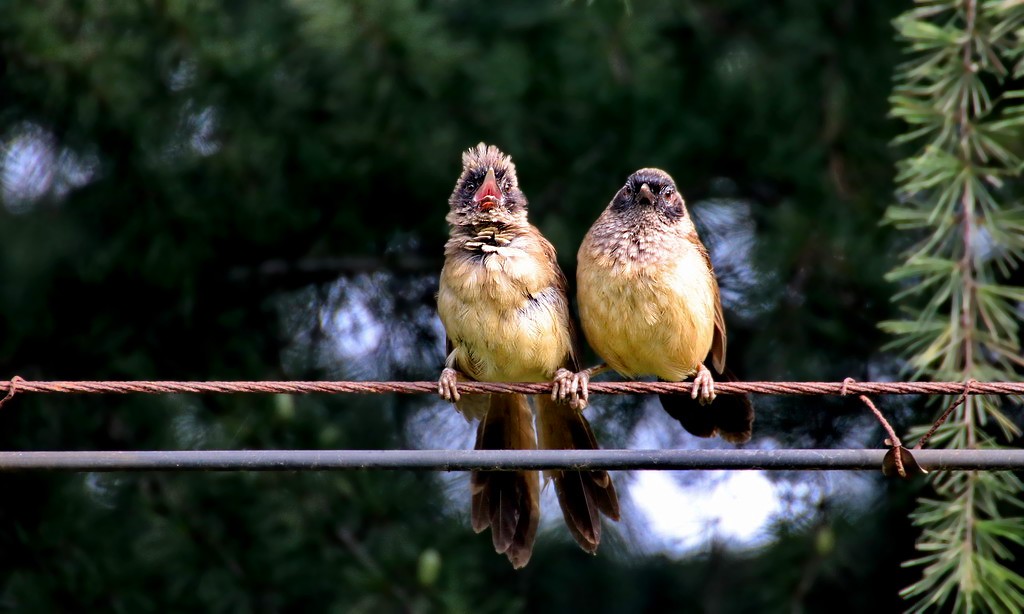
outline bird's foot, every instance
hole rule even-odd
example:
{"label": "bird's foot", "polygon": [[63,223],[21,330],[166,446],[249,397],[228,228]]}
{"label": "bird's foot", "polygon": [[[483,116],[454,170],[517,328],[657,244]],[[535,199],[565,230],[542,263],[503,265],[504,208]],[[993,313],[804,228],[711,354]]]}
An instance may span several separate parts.
{"label": "bird's foot", "polygon": [[559,403],[566,403],[572,408],[581,412],[588,404],[588,391],[589,375],[585,370],[577,373],[561,367],[555,374],[553,379],[552,400]]}
{"label": "bird's foot", "polygon": [[446,367],[442,371],[438,381],[438,393],[441,398],[447,401],[454,403],[459,401],[461,397],[457,389],[457,380],[458,372],[451,368]]}
{"label": "bird's foot", "polygon": [[710,403],[717,397],[714,388],[714,381],[710,371],[702,364],[694,380],[690,398],[697,399],[702,406]]}
{"label": "bird's foot", "polygon": [[592,377],[607,370],[607,364],[602,364],[575,373],[562,367],[556,372],[553,383],[552,400],[561,403],[568,403],[574,410],[581,411],[587,407],[589,402],[589,382]]}

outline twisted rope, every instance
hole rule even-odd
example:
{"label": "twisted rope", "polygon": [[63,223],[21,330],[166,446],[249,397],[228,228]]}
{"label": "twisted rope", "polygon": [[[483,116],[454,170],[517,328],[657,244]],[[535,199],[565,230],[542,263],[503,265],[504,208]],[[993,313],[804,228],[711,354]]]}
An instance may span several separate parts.
{"label": "twisted rope", "polygon": [[[30,381],[16,376],[13,380],[0,382],[0,393],[7,393],[0,405],[14,394],[38,393],[47,394],[75,393],[80,394],[171,394],[176,393],[221,394],[267,393],[272,394],[306,394],[315,393],[338,394],[374,394],[387,393],[410,394],[437,393],[437,382],[353,381]],[[854,382],[848,379],[844,382],[715,382],[715,392],[722,394],[743,394],[820,396],[849,394],[930,395],[1024,395],[1024,382]],[[599,394],[626,394],[689,393],[693,382],[593,382],[588,386],[591,392]],[[459,393],[509,393],[542,394],[551,393],[552,383],[492,383],[459,382]]]}

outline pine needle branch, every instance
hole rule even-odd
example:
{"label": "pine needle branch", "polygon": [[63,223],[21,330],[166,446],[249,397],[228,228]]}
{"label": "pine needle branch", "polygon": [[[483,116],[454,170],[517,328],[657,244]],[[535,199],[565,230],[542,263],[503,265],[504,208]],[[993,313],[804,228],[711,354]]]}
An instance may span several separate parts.
{"label": "pine needle branch", "polygon": [[[894,22],[911,58],[900,67],[891,101],[893,116],[906,122],[908,130],[895,144],[917,146],[916,152],[899,165],[897,192],[902,200],[888,209],[885,221],[922,237],[888,277],[902,286],[895,298],[909,316],[904,320],[882,323],[916,377],[931,379],[1020,379],[1019,305],[1024,301],[1024,290],[1006,284],[1008,275],[1024,257],[1024,229],[1015,190],[1024,163],[1020,146],[1024,115],[1016,102],[1024,93],[1012,89],[1008,78],[1021,72],[1023,49],[1024,4],[1010,0],[933,0],[921,2]],[[1022,505],[1018,495],[1020,482],[1013,474],[966,473],[930,476],[936,498],[922,499],[912,519],[921,532],[917,545],[920,556],[904,564],[922,569],[922,578],[901,592],[912,601],[909,612],[926,612],[942,606],[957,612],[1016,612],[1024,608],[1024,578],[1005,564],[1012,558],[1008,542],[1019,544],[1024,518],[1005,515]],[[996,434],[1012,439],[1021,433],[1005,412],[1001,399],[975,395],[956,408],[951,419],[936,431],[934,441],[954,448],[977,449],[997,446]]]}

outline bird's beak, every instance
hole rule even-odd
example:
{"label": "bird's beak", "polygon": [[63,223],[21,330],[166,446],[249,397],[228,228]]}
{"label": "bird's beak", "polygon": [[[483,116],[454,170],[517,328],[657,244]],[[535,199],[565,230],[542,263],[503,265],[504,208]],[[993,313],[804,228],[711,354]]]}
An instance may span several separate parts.
{"label": "bird's beak", "polygon": [[655,203],[655,198],[647,183],[643,183],[639,191],[639,197],[642,203],[645,199],[649,205]]}
{"label": "bird's beak", "polygon": [[482,184],[478,189],[473,198],[480,211],[487,211],[497,206],[503,197],[503,194],[497,183],[493,169],[489,169]]}

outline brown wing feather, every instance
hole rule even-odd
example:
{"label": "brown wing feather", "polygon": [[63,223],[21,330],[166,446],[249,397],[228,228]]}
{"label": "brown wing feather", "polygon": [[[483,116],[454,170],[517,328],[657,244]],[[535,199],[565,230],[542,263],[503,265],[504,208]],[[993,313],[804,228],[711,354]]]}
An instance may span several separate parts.
{"label": "brown wing feather", "polygon": [[724,373],[725,369],[726,349],[726,345],[727,339],[721,301],[717,291],[717,283],[716,281],[714,331],[711,349],[711,357],[714,368],[719,374]]}
{"label": "brown wing feather", "polygon": [[562,314],[570,333],[570,349],[564,367],[574,372],[580,371],[581,369],[578,357],[580,353],[578,332],[573,318],[570,313],[567,288],[568,284],[566,276],[558,264],[556,251],[553,245],[534,228],[539,243],[542,247],[544,256],[550,264],[550,268],[554,273],[553,284],[562,300]]}
{"label": "brown wing feather", "polygon": [[[445,352],[444,350],[445,362],[448,358],[451,355],[455,348],[454,344],[449,336],[446,333],[445,338]],[[460,368],[457,366],[452,366],[457,370]]]}
{"label": "brown wing feather", "polygon": [[711,275],[714,293],[714,329],[710,354],[712,364],[716,372],[720,374],[724,372],[726,362],[726,348],[727,338],[724,318],[717,279],[708,251],[700,241],[695,232],[692,239],[697,244]]}

